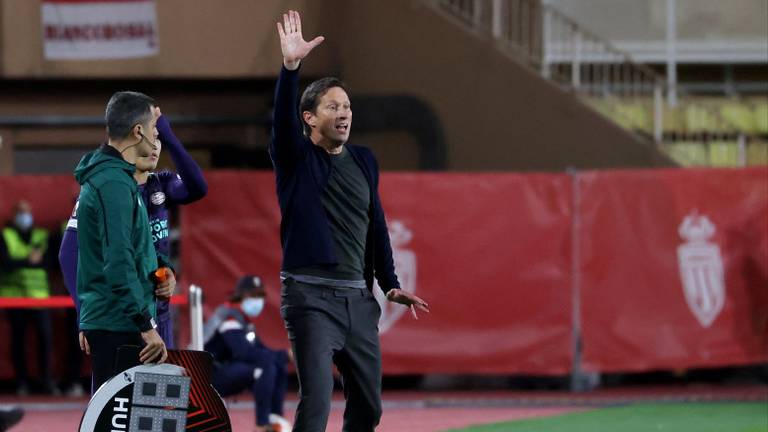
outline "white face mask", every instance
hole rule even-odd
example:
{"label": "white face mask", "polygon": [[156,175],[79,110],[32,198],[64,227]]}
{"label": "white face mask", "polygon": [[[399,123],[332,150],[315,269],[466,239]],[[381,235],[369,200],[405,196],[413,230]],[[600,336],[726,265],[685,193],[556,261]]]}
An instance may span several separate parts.
{"label": "white face mask", "polygon": [[241,307],[244,313],[248,316],[252,318],[257,317],[262,311],[264,307],[264,298],[259,297],[257,298],[247,298],[242,301]]}
{"label": "white face mask", "polygon": [[15,215],[14,223],[20,230],[25,231],[31,228],[33,224],[33,217],[31,213],[27,212],[22,212]]}

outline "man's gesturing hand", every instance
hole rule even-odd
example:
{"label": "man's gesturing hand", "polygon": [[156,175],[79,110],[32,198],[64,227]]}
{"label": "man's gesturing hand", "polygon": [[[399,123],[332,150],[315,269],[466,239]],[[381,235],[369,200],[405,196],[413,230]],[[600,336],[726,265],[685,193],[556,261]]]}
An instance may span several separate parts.
{"label": "man's gesturing hand", "polygon": [[302,33],[300,16],[298,12],[289,10],[287,14],[283,14],[283,24],[277,22],[277,27],[280,39],[282,53],[284,58],[283,63],[286,69],[293,70],[297,69],[302,59],[308,55],[310,51],[318,45],[324,40],[324,36],[319,36],[308,42],[303,39]]}
{"label": "man's gesturing hand", "polygon": [[140,361],[145,364],[150,363],[163,363],[167,358],[167,352],[165,344],[155,329],[151,329],[141,333],[142,338],[146,344],[140,353]]}
{"label": "man's gesturing hand", "polygon": [[423,300],[417,296],[401,289],[392,289],[387,292],[386,296],[389,301],[405,305],[409,307],[414,318],[418,320],[416,309],[417,307],[423,311],[428,313],[430,312],[428,304]]}

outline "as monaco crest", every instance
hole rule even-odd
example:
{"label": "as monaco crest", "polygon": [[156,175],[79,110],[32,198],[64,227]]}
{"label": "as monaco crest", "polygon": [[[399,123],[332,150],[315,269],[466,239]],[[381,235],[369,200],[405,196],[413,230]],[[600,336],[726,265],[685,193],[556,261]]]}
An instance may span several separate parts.
{"label": "as monaco crest", "polygon": [[[406,248],[412,237],[412,233],[400,220],[393,220],[388,225],[390,239],[393,251],[393,257],[396,273],[402,290],[412,293],[416,291],[417,260],[414,252]],[[382,312],[379,322],[379,332],[382,334],[389,330],[395,323],[409,309],[402,305],[390,302],[386,298],[376,282],[374,294],[381,308]]]}
{"label": "as monaco crest", "polygon": [[680,274],[686,300],[691,311],[703,327],[709,327],[721,312],[725,302],[724,266],[719,246],[708,241],[714,234],[716,230],[711,221],[704,215],[699,215],[695,210],[687,216],[679,227],[679,234],[686,242],[680,245],[677,250]]}

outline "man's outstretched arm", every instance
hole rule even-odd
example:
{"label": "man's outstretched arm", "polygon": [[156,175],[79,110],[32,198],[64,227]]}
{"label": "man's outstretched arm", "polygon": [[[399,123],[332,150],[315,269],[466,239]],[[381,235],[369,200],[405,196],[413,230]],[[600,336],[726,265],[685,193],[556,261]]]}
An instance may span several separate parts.
{"label": "man's outstretched arm", "polygon": [[277,28],[280,40],[283,57],[283,65],[276,88],[273,127],[273,136],[270,145],[270,153],[275,164],[287,163],[300,157],[306,151],[302,147],[306,145],[302,132],[298,109],[298,71],[301,60],[307,56],[312,50],[324,40],[321,35],[308,42],[302,38],[300,15],[294,11],[290,11],[283,15],[283,23],[277,23]]}

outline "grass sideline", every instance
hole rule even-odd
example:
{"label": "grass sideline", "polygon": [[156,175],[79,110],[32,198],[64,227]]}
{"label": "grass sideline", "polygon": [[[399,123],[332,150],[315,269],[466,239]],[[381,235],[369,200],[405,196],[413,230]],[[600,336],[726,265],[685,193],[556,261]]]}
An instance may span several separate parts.
{"label": "grass sideline", "polygon": [[768,432],[768,402],[748,403],[734,403],[673,403],[635,404],[618,407],[612,407],[551,417],[521,420],[455,429],[445,432],[641,432],[658,431],[683,432]]}

